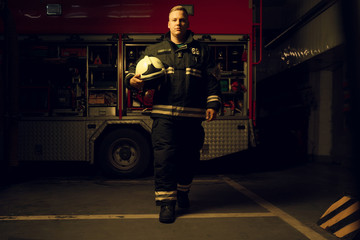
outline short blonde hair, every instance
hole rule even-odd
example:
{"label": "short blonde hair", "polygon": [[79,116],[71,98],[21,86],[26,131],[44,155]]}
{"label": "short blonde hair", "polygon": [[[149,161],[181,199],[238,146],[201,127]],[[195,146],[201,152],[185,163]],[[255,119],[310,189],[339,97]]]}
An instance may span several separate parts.
{"label": "short blonde hair", "polygon": [[187,19],[188,17],[188,13],[186,9],[186,8],[181,5],[176,5],[178,6],[174,6],[173,9],[172,7],[169,13],[169,16],[172,12],[177,11],[183,11]]}

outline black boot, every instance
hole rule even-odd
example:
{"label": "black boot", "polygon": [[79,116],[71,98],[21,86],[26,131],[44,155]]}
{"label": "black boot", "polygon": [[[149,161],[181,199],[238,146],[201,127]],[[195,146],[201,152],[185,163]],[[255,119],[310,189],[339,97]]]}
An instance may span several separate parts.
{"label": "black boot", "polygon": [[162,202],[161,204],[161,208],[159,216],[159,221],[163,223],[173,223],[175,220],[175,204],[177,204],[173,201],[169,202]]}
{"label": "black boot", "polygon": [[187,190],[186,192],[182,191],[177,191],[177,195],[178,207],[181,208],[188,208],[190,207],[190,203],[188,195],[189,192]]}

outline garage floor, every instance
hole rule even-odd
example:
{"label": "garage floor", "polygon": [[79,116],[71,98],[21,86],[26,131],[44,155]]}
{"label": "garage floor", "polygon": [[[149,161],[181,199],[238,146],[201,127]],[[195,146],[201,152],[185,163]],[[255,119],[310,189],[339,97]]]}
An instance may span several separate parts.
{"label": "garage floor", "polygon": [[[315,224],[329,206],[345,193],[353,193],[355,189],[349,168],[327,163],[311,162],[284,167],[260,168],[253,167],[235,171],[227,161],[204,162],[195,180],[190,194],[192,207],[186,211],[177,211],[177,221],[172,224],[161,224],[158,220],[158,209],[153,202],[153,180],[151,175],[138,179],[110,179],[103,176],[95,170],[80,170],[79,166],[66,165],[60,172],[59,167],[33,170],[29,174],[29,168],[24,168],[16,173],[16,180],[2,185],[0,189],[0,240],[75,240],[130,239],[134,240],[157,239],[188,239],[225,240],[229,239],[260,240],[266,239],[277,240],[329,240],[338,239]],[[221,168],[225,162],[227,168]]]}

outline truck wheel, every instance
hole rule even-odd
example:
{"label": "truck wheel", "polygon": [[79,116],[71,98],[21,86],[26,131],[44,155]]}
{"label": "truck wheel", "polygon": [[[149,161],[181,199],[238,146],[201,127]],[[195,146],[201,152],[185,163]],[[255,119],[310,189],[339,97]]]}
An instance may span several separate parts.
{"label": "truck wheel", "polygon": [[102,167],[105,172],[114,176],[129,177],[134,178],[139,176],[144,173],[148,166],[152,157],[150,143],[140,132],[132,129],[117,129],[107,135],[100,144],[99,157]]}

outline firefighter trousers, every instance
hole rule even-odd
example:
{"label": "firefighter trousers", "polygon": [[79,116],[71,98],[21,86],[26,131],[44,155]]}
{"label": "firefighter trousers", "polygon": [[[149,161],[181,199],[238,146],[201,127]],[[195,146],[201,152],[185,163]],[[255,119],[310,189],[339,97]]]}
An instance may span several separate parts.
{"label": "firefighter trousers", "polygon": [[200,150],[204,142],[204,130],[201,124],[201,120],[195,119],[180,119],[154,118],[152,130],[152,140],[154,155],[155,196],[155,200],[158,205],[166,201],[176,201],[177,191],[189,192],[190,188],[195,172],[200,160]]}

